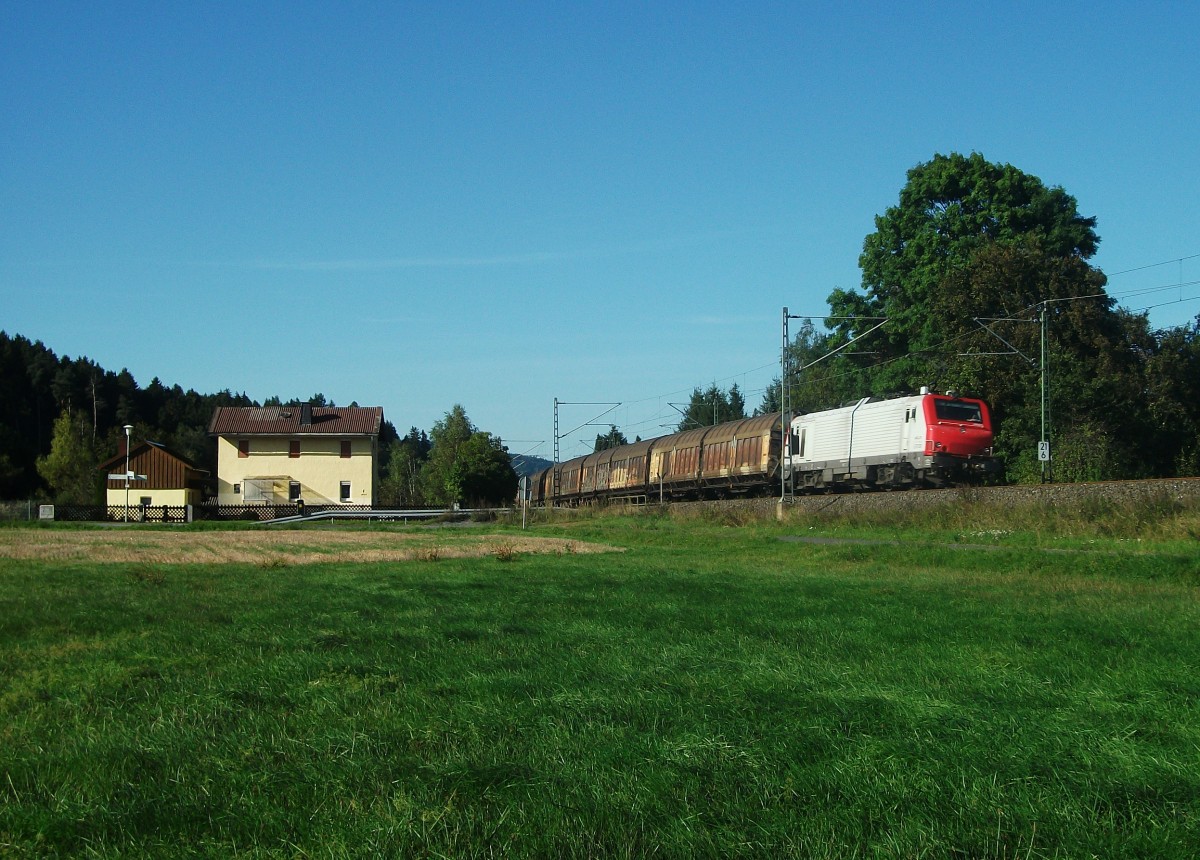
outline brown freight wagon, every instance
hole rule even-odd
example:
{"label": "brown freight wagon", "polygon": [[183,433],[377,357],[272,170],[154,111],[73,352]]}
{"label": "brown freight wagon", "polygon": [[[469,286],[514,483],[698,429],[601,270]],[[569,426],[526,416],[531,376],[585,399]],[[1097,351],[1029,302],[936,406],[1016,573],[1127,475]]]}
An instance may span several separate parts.
{"label": "brown freight wagon", "polygon": [[652,494],[656,488],[663,497],[681,497],[695,494],[699,489],[699,482],[702,446],[705,438],[714,428],[706,427],[658,438],[654,443],[650,455],[650,481]]}
{"label": "brown freight wagon", "polygon": [[745,492],[751,488],[766,484],[777,478],[780,459],[781,413],[773,413],[715,426],[704,438],[699,478],[701,486],[708,491]]}
{"label": "brown freight wagon", "polygon": [[643,499],[650,493],[649,480],[650,452],[655,440],[648,440],[621,446],[612,449],[609,483],[609,498],[634,500]]}

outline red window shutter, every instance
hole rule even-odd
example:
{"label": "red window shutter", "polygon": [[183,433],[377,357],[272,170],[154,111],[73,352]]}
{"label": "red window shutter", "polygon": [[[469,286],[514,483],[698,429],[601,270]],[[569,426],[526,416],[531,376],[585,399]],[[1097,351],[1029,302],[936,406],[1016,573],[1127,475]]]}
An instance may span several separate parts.
{"label": "red window shutter", "polygon": [[250,451],[250,443],[248,439],[238,440],[238,454],[239,458],[248,458]]}
{"label": "red window shutter", "polygon": [[300,440],[291,440],[289,444],[289,458],[300,458]]}
{"label": "red window shutter", "polygon": [[341,441],[341,458],[346,459],[351,459],[351,443],[348,439]]}

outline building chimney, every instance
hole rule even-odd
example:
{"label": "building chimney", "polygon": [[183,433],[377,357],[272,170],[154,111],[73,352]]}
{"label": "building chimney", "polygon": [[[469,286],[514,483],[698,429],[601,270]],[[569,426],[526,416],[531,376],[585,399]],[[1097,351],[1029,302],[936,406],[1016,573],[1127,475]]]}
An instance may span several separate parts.
{"label": "building chimney", "polygon": [[306,402],[301,404],[300,419],[300,426],[311,426],[313,422],[313,408],[311,402]]}

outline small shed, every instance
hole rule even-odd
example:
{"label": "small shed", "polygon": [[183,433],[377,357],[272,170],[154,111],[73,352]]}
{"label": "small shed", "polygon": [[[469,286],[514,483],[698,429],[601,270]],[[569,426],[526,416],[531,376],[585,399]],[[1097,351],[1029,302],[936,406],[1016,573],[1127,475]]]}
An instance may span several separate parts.
{"label": "small shed", "polygon": [[[208,472],[197,467],[191,461],[157,442],[146,440],[130,449],[128,458],[129,470],[137,477],[128,481],[128,498],[130,506],[179,506],[199,504],[203,499],[205,488],[210,479]],[[119,454],[101,464],[100,468],[109,476],[106,482],[106,503],[110,506],[125,506],[127,497],[125,479],[110,476],[125,473],[126,455],[123,449]]]}

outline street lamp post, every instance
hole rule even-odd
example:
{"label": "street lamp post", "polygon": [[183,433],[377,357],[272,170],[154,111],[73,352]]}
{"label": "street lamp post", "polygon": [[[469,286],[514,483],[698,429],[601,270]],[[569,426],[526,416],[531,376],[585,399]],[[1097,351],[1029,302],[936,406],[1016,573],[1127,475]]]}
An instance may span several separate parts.
{"label": "street lamp post", "polygon": [[131,473],[130,468],[130,452],[132,425],[126,424],[123,428],[125,432],[126,438],[125,469],[125,500],[124,521],[128,523],[129,503],[129,486]]}

